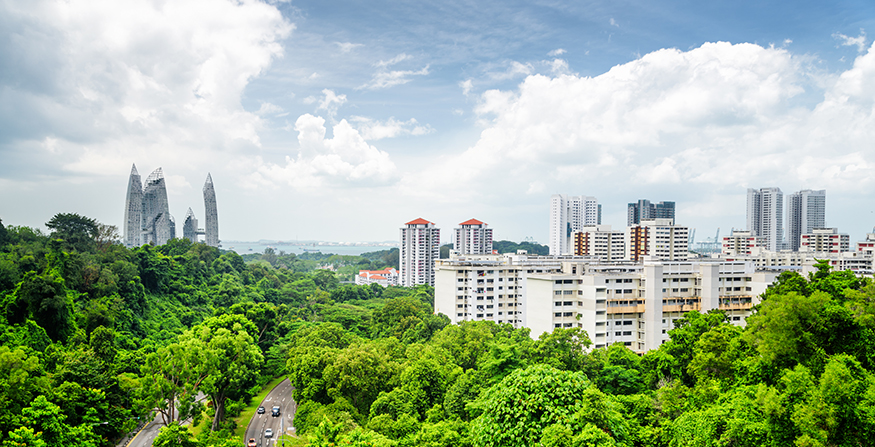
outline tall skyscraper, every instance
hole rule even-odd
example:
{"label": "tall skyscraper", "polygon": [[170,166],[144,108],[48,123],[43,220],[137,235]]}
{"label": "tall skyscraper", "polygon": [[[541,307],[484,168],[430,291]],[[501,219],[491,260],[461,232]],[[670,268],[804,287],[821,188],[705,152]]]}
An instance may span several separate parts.
{"label": "tall skyscraper", "polygon": [[162,169],[159,167],[148,176],[144,185],[142,213],[142,234],[140,245],[152,243],[159,245],[165,244],[171,239],[175,237],[175,222],[169,212],[169,208],[165,181]]}
{"label": "tall skyscraper", "polygon": [[423,284],[434,286],[435,262],[440,256],[440,231],[435,224],[424,219],[419,218],[405,224],[400,230],[401,245],[400,250],[400,285],[408,287]]}
{"label": "tall skyscraper", "polygon": [[210,174],[208,173],[203,189],[205,208],[205,230],[204,232],[206,245],[217,247],[219,246],[218,223],[216,199],[213,182]]}
{"label": "tall skyscraper", "polygon": [[646,199],[641,199],[636,202],[628,204],[627,219],[627,226],[631,226],[639,224],[643,219],[675,219],[675,202],[671,201],[666,201],[655,203],[655,204]]}
{"label": "tall skyscraper", "polygon": [[493,250],[493,246],[492,229],[487,228],[487,224],[475,219],[470,220],[460,223],[460,227],[454,230],[454,250],[462,254],[491,254]]}
{"label": "tall skyscraper", "polygon": [[140,245],[142,226],[142,217],[143,193],[141,179],[135,165],[132,165],[126,199],[124,225],[124,243],[126,247],[132,248]]}
{"label": "tall skyscraper", "polygon": [[595,197],[585,196],[569,196],[558,194],[551,195],[550,205],[549,251],[551,255],[558,255],[569,254],[572,249],[570,245],[572,231],[579,231],[585,226],[600,225],[600,207]]}
{"label": "tall skyscraper", "polygon": [[767,250],[776,251],[783,249],[783,193],[779,187],[757,189],[747,189],[747,226],[753,236],[761,236],[765,238],[765,246]]}
{"label": "tall skyscraper", "polygon": [[188,208],[183,225],[183,238],[188,239],[193,243],[198,243],[198,221],[195,216],[191,208]]}
{"label": "tall skyscraper", "polygon": [[802,235],[812,233],[815,228],[826,228],[825,210],[826,202],[826,190],[814,190],[806,189],[794,193],[788,196],[787,203],[787,238],[788,250],[797,251],[800,249]]}

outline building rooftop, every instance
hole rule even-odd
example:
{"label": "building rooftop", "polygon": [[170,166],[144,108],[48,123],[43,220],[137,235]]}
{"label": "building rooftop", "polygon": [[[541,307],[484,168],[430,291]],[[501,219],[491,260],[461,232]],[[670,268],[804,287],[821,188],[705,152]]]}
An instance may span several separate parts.
{"label": "building rooftop", "polygon": [[478,220],[472,218],[472,219],[469,220],[461,223],[458,225],[483,225],[484,223]]}
{"label": "building rooftop", "polygon": [[423,225],[432,224],[432,222],[430,222],[424,219],[420,218],[419,218],[412,221],[406,223],[405,225]]}

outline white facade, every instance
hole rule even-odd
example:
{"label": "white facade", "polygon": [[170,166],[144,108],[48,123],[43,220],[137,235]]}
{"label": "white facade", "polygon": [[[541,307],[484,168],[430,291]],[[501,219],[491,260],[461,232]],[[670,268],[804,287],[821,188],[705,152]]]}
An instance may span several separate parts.
{"label": "white facade", "polygon": [[679,261],[689,259],[689,227],[675,226],[672,219],[643,219],[639,225],[627,227],[625,231],[625,259],[636,262],[641,261],[648,257],[654,259],[666,261]]}
{"label": "white facade", "polygon": [[422,284],[435,285],[434,267],[435,261],[439,259],[440,251],[440,230],[431,222],[420,218],[407,223],[400,230],[400,267],[399,280],[401,285],[408,287]]}
{"label": "white facade", "polygon": [[562,255],[569,254],[572,250],[570,237],[572,232],[579,231],[585,226],[600,225],[600,213],[597,198],[588,196],[569,196],[558,194],[553,194],[550,200],[550,224],[549,249],[551,255]]}
{"label": "white facade", "polygon": [[837,228],[816,228],[807,233],[802,235],[799,251],[830,253],[850,252],[850,238],[848,234],[838,233]]}
{"label": "white facade", "polygon": [[731,234],[722,238],[721,254],[725,256],[750,255],[756,247],[765,247],[766,241],[764,237],[755,235],[750,231],[741,231],[733,230]]}
{"label": "white facade", "polygon": [[813,229],[826,227],[825,209],[826,205],[826,190],[811,190],[809,189],[796,192],[788,196],[787,201],[787,239],[788,249],[793,250],[800,250],[802,240],[802,235],[813,233]]}
{"label": "white facade", "polygon": [[398,285],[399,274],[397,270],[393,268],[388,268],[386,269],[373,271],[367,270],[360,270],[358,274],[355,278],[355,285],[367,285],[375,283],[385,287]]}
{"label": "white facade", "polygon": [[572,233],[572,243],[573,247],[572,254],[579,256],[593,256],[604,261],[620,261],[625,259],[625,234],[621,231],[612,231],[611,225],[599,225],[595,226],[584,226],[581,230]]}
{"label": "white facade", "polygon": [[711,309],[723,309],[732,323],[743,326],[752,306],[758,304],[759,297],[774,280],[778,271],[757,271],[752,263],[716,261],[690,262],[601,263],[596,260],[566,257],[489,256],[476,258],[459,257],[439,261],[436,267],[435,311],[449,316],[452,322],[484,320],[530,328],[533,339],[556,328],[578,327],[586,330],[596,347],[603,347],[620,341],[637,353],[655,349],[668,338],[667,331],[673,327],[673,322],[692,310],[705,312]]}
{"label": "white facade", "polygon": [[747,196],[747,229],[757,236],[764,236],[767,250],[776,251],[783,249],[783,194],[780,188],[772,187],[773,188],[748,189]]}
{"label": "white facade", "polygon": [[492,254],[493,248],[493,230],[488,228],[488,225],[475,219],[470,220],[460,223],[460,227],[454,230],[454,251],[460,254]]}

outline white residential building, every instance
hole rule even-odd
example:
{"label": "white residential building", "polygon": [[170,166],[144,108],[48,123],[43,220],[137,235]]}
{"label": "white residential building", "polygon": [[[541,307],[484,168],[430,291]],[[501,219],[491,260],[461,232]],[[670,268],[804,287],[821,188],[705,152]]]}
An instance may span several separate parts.
{"label": "white residential building", "polygon": [[731,234],[722,238],[721,254],[725,256],[750,255],[756,247],[765,247],[766,239],[762,236],[756,236],[750,231],[743,231],[733,230]]}
{"label": "white residential building", "polygon": [[373,271],[367,270],[360,270],[358,274],[355,278],[355,285],[368,285],[374,283],[378,284],[384,287],[393,286],[397,286],[398,282],[399,274],[397,270],[393,268],[388,268],[386,269]]}
{"label": "white residential building", "polygon": [[839,233],[837,228],[814,228],[808,233],[802,235],[799,251],[827,253],[837,253],[850,251],[850,239],[849,234]]}
{"label": "white residential building", "polygon": [[553,194],[550,200],[549,250],[551,255],[562,255],[569,254],[572,250],[570,237],[572,232],[579,231],[585,226],[600,225],[600,206],[595,197],[585,196],[569,196],[558,194]]}
{"label": "white residential building", "polygon": [[752,306],[759,303],[759,297],[774,280],[778,271],[758,271],[751,262],[730,262],[715,260],[688,262],[600,263],[595,260],[576,257],[540,257],[521,255],[497,255],[476,257],[452,257],[448,260],[439,260],[436,266],[435,312],[445,314],[454,322],[484,320],[530,328],[533,339],[556,328],[578,327],[585,329],[597,348],[620,342],[637,352],[644,352],[656,348],[668,339],[667,331],[674,327],[673,322],[692,310],[705,312],[711,309],[723,309],[733,324],[743,326]]}
{"label": "white residential building", "polygon": [[780,188],[772,187],[773,188],[748,189],[747,196],[747,229],[757,236],[764,236],[767,250],[776,251],[783,249],[783,194]]}
{"label": "white residential building", "polygon": [[675,226],[672,219],[643,219],[640,224],[628,227],[625,231],[625,258],[634,262],[641,261],[648,257],[665,261],[679,261],[689,259],[689,227]]}
{"label": "white residential building", "polygon": [[572,233],[573,255],[595,257],[604,261],[620,261],[625,259],[625,234],[621,231],[612,231],[611,225],[598,225],[596,226],[584,226],[581,230]]}
{"label": "white residential building", "polygon": [[814,229],[826,227],[826,190],[812,190],[808,189],[795,192],[787,197],[787,248],[794,251],[800,250],[802,243],[802,235],[814,233]]}
{"label": "white residential building", "polygon": [[431,222],[420,218],[407,223],[400,230],[400,270],[399,277],[400,285],[408,287],[423,284],[434,285],[434,262],[440,258],[440,230]]}
{"label": "white residential building", "polygon": [[875,255],[875,232],[871,233],[867,233],[866,240],[862,241],[856,243],[856,252],[861,253],[866,253],[870,255]]}
{"label": "white residential building", "polygon": [[476,219],[470,219],[470,220],[460,223],[460,227],[454,230],[454,251],[460,254],[492,254],[493,248],[493,230],[488,228],[488,225]]}

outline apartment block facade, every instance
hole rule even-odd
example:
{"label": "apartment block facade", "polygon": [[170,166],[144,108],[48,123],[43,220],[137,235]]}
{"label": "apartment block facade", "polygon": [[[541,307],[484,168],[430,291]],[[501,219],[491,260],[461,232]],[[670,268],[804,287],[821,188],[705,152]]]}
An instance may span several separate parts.
{"label": "apartment block facade", "polygon": [[588,196],[571,196],[555,194],[550,197],[549,240],[548,244],[551,255],[565,255],[571,253],[571,234],[575,231],[579,231],[585,226],[600,225],[601,209],[596,198]]}
{"label": "apartment block facade", "polygon": [[800,250],[802,243],[802,235],[813,233],[814,229],[826,227],[826,191],[805,189],[794,193],[788,196],[787,201],[787,248],[794,251]]}
{"label": "apartment block facade", "polygon": [[850,251],[850,239],[849,234],[839,233],[837,228],[814,228],[808,233],[801,235],[801,239],[799,251],[807,251],[825,253],[837,253]]}
{"label": "apartment block facade", "polygon": [[783,216],[784,198],[781,189],[776,187],[753,189],[747,189],[747,229],[757,236],[764,236],[767,250],[776,251],[783,249]]}
{"label": "apartment block facade", "polygon": [[750,231],[743,231],[733,230],[731,234],[722,238],[721,251],[721,255],[728,256],[749,255],[758,247],[765,248],[766,242],[764,237],[755,235]]}
{"label": "apartment block facade", "polygon": [[636,202],[627,204],[627,226],[639,225],[643,219],[675,219],[675,202],[671,201],[665,201],[656,203],[652,203],[646,199],[641,199]]}
{"label": "apartment block facade", "polygon": [[408,287],[423,284],[434,285],[435,277],[434,268],[435,262],[440,256],[440,231],[435,224],[424,219],[419,218],[405,224],[400,230],[399,277],[400,285]]}
{"label": "apartment block facade", "polygon": [[637,352],[645,352],[656,348],[669,338],[667,333],[673,326],[673,322],[692,310],[705,312],[711,309],[723,309],[733,324],[743,326],[752,306],[758,303],[758,297],[774,280],[778,271],[757,271],[753,263],[720,261],[686,262],[602,263],[594,259],[567,257],[531,257],[524,255],[497,255],[476,258],[458,257],[439,261],[436,267],[435,311],[449,316],[452,322],[487,320],[530,328],[533,339],[556,328],[578,327],[586,330],[597,348],[620,342]]}
{"label": "apartment block facade", "polygon": [[572,241],[573,247],[572,254],[576,256],[585,256],[596,257],[604,261],[620,261],[625,259],[625,234],[621,231],[613,231],[610,225],[598,225],[596,226],[585,226],[581,230],[572,233]]}
{"label": "apartment block facade", "polygon": [[461,223],[454,231],[454,251],[460,254],[491,254],[493,250],[493,230],[488,228],[488,225],[476,219],[471,219]]}
{"label": "apartment block facade", "polygon": [[643,219],[640,224],[627,227],[625,231],[625,253],[626,259],[635,262],[641,261],[648,257],[668,261],[677,261],[686,260],[689,256],[689,227],[675,226],[672,219]]}

